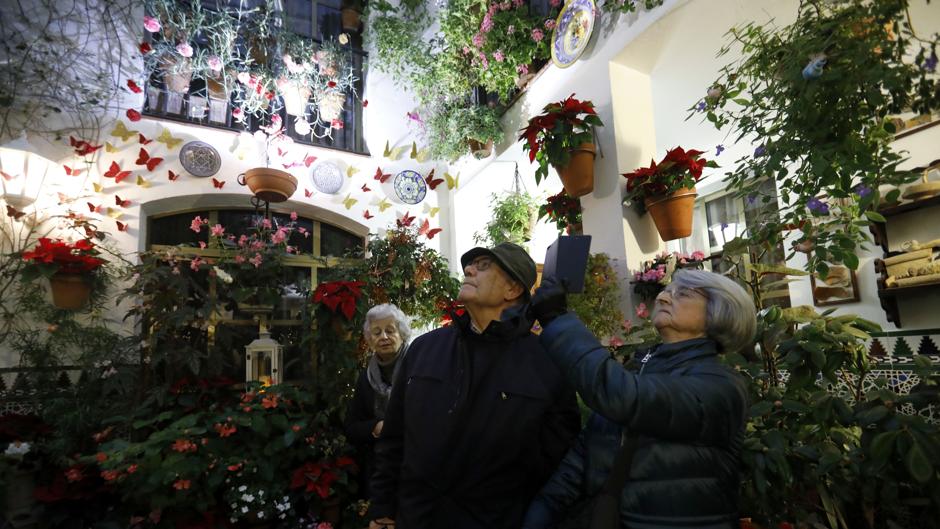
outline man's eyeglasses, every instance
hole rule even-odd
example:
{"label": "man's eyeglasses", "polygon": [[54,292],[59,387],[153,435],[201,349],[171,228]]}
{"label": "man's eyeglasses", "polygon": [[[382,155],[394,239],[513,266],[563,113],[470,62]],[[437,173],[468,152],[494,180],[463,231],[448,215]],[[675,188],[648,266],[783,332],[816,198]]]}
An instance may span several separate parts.
{"label": "man's eyeglasses", "polygon": [[474,267],[478,271],[484,271],[490,267],[493,263],[493,259],[489,257],[479,257],[473,260],[469,265]]}

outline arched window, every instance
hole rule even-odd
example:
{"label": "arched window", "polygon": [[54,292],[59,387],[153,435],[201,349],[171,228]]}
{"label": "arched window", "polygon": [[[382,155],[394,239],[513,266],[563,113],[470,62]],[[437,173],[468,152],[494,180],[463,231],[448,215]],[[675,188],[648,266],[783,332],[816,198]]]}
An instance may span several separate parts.
{"label": "arched window", "polygon": [[[363,257],[368,228],[336,213],[307,204],[288,202],[271,206],[271,220],[276,225],[289,224],[291,211],[297,213],[296,226],[310,235],[306,237],[300,230],[294,231],[287,243],[301,250],[301,255],[284,257],[287,268],[285,282],[299,292],[309,292],[320,282],[347,278],[346,269],[356,260]],[[253,220],[264,213],[253,208],[245,195],[229,195],[219,194],[156,200],[142,205],[144,231],[141,235],[141,250],[159,251],[183,245],[176,255],[209,258],[220,256],[220,250],[210,247],[208,230],[204,229],[198,233],[189,228],[195,216],[208,220],[209,225],[222,224],[228,233],[238,236],[251,230]],[[223,353],[221,372],[235,379],[244,377],[244,347],[258,336],[258,323],[251,314],[241,312],[235,304],[230,304],[215,317],[202,335],[192,337],[206,349]],[[286,381],[308,379],[316,368],[316,357],[310,344],[302,344],[302,316],[307,300],[299,296],[285,295],[271,317],[270,325],[272,337],[284,346],[284,377]],[[205,288],[215,291],[215,279],[204,274]],[[182,273],[193,274],[187,267],[180,267]]]}

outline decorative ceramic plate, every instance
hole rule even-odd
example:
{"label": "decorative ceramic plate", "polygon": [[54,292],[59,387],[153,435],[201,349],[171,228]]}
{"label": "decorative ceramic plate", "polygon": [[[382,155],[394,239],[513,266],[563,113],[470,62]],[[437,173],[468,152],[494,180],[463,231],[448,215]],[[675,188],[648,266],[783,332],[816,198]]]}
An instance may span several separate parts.
{"label": "decorative ceramic plate", "polygon": [[312,173],[312,179],[314,187],[319,191],[326,194],[335,194],[340,191],[344,182],[341,169],[334,163],[327,161],[323,161],[314,166]]}
{"label": "decorative ceramic plate", "polygon": [[396,194],[401,201],[407,204],[417,204],[423,201],[427,193],[427,186],[422,176],[418,173],[412,170],[404,170],[397,174],[394,180],[394,187]]}
{"label": "decorative ceramic plate", "polygon": [[221,159],[217,150],[207,143],[200,141],[192,141],[185,144],[181,149],[179,155],[179,159],[184,169],[193,175],[199,177],[209,177],[217,173],[221,166]]}
{"label": "decorative ceramic plate", "polygon": [[557,19],[551,42],[551,52],[553,63],[560,68],[566,68],[575,62],[585,50],[591,38],[594,26],[596,10],[594,0],[571,0],[562,10]]}

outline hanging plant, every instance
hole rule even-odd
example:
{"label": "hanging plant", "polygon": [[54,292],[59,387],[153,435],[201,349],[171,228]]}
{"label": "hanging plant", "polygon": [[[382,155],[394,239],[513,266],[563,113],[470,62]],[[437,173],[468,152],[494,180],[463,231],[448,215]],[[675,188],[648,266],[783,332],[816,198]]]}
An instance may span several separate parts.
{"label": "hanging plant", "polygon": [[490,196],[493,207],[491,214],[491,219],[486,225],[483,232],[474,233],[474,242],[487,246],[493,246],[505,242],[511,242],[523,246],[530,240],[537,217],[538,205],[534,198],[524,192],[513,192],[501,196],[494,194]]}
{"label": "hanging plant", "polygon": [[[916,34],[907,15],[909,1],[875,1],[835,0],[826,2],[800,2],[795,22],[787,26],[749,24],[730,30],[730,42],[720,51],[721,56],[740,46],[743,58],[725,66],[702,99],[691,110],[690,117],[698,115],[738,138],[754,138],[757,145],[752,154],[741,157],[726,179],[731,190],[766,203],[775,198],[761,193],[759,175],[775,178],[779,191],[780,217],[763,219],[748,235],[753,245],[777,245],[783,238],[786,225],[798,225],[808,215],[814,216],[815,249],[806,267],[823,275],[829,270],[825,262],[842,263],[853,269],[858,267],[857,247],[867,239],[868,223],[885,221],[876,211],[881,199],[879,185],[898,186],[916,179],[916,173],[897,169],[905,157],[891,148],[895,126],[887,117],[909,110],[928,114],[940,107],[935,58],[939,37]],[[819,205],[828,198],[839,201],[843,206],[824,209]],[[889,202],[897,198],[896,191],[883,198]]]}

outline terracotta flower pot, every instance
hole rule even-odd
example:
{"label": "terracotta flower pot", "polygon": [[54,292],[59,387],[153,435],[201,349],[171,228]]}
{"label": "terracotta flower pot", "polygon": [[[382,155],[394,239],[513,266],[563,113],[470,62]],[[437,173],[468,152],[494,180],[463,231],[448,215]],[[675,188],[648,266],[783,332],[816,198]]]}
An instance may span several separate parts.
{"label": "terracotta flower pot", "polygon": [[341,20],[342,26],[345,31],[358,32],[361,26],[361,13],[356,9],[352,7],[343,7],[341,10]]}
{"label": "terracotta flower pot", "polygon": [[692,233],[692,219],[694,203],[697,194],[695,188],[683,188],[670,195],[658,195],[646,198],[643,203],[651,215],[661,238],[666,241],[687,237]]}
{"label": "terracotta flower pot", "polygon": [[50,279],[53,305],[60,309],[73,310],[81,309],[89,300],[91,293],[91,286],[88,276],[81,274],[76,274],[56,273]]}
{"label": "terracotta flower pot", "polygon": [[488,140],[485,144],[473,139],[468,139],[467,142],[469,146],[471,154],[477,159],[482,159],[488,157],[492,152],[494,144],[492,140]]}
{"label": "terracotta flower pot", "polygon": [[575,198],[589,194],[593,191],[594,183],[594,162],[596,151],[594,143],[585,143],[572,150],[569,165],[562,167],[555,167],[558,174],[568,195]]}
{"label": "terracotta flower pot", "polygon": [[294,176],[282,170],[272,168],[260,167],[247,170],[243,175],[245,183],[256,197],[267,202],[282,202],[288,200],[296,190],[298,182]]}

